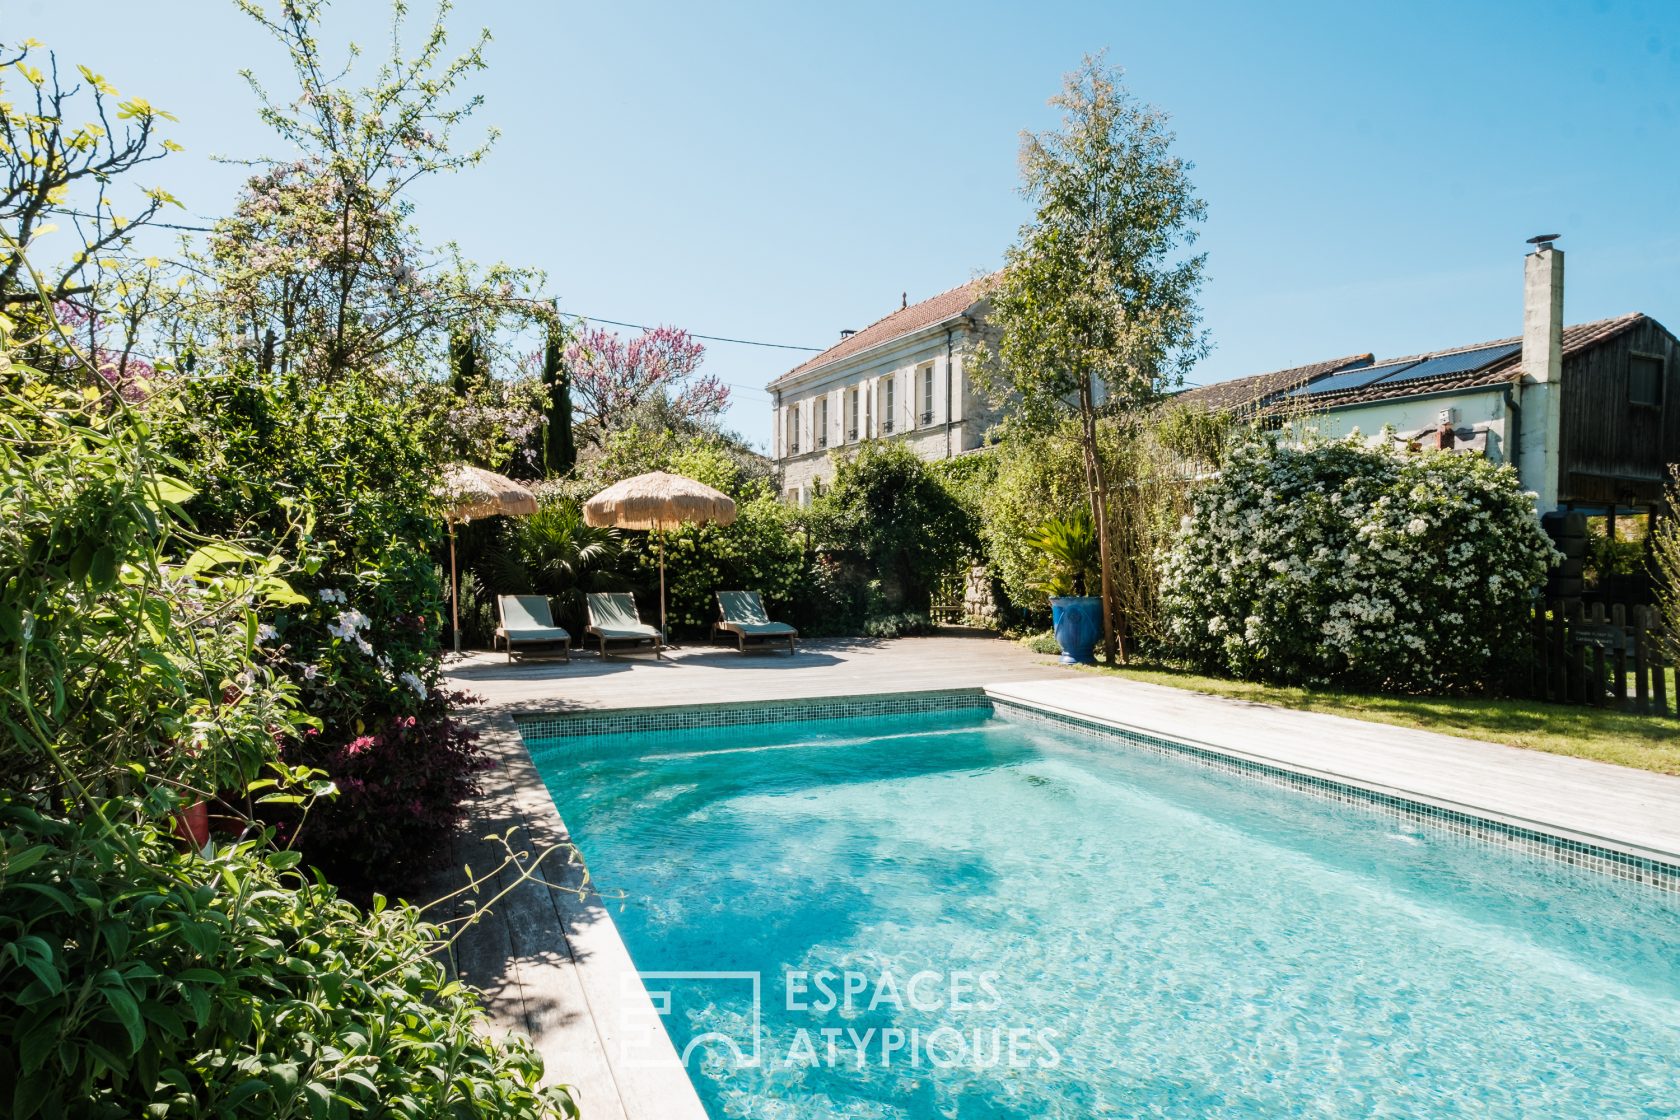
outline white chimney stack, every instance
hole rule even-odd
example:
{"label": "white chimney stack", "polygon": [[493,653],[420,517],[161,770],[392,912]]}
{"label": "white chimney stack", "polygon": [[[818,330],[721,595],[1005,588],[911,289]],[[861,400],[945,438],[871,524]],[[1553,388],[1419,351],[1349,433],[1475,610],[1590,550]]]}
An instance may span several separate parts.
{"label": "white chimney stack", "polygon": [[1537,510],[1542,515],[1557,508],[1559,491],[1559,455],[1561,438],[1562,350],[1564,283],[1564,254],[1551,244],[1558,235],[1543,235],[1529,240],[1536,247],[1525,257],[1519,429],[1517,463],[1523,485],[1538,494]]}

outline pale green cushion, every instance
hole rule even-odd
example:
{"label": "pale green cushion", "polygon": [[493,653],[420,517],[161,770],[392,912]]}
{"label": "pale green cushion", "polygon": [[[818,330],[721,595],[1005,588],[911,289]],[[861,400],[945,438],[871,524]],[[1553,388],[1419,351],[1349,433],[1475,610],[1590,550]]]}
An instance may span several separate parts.
{"label": "pale green cushion", "polygon": [[794,628],[786,624],[774,622],[760,623],[744,623],[728,622],[723,624],[724,628],[749,636],[783,636],[798,633]]}
{"label": "pale green cushion", "polygon": [[512,630],[504,628],[499,632],[511,642],[521,642],[570,641],[570,634],[562,627],[539,627],[541,628],[517,629]]}
{"label": "pale green cushion", "polygon": [[559,629],[554,622],[547,597],[539,595],[498,595],[498,606],[502,627],[505,631],[546,630]]}
{"label": "pale green cushion", "polygon": [[640,621],[633,597],[627,593],[592,593],[587,596],[587,605],[592,631],[609,639],[618,638],[659,638],[659,631],[654,627]]}

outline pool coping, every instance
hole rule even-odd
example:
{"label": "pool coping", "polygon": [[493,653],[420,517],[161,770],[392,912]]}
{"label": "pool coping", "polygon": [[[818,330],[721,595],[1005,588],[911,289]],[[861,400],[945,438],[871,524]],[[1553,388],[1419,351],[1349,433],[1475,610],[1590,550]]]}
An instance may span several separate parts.
{"label": "pool coping", "polygon": [[[568,1085],[585,1120],[710,1120],[602,898],[588,878],[586,868],[544,780],[537,771],[511,710],[470,713],[466,719],[495,765],[468,829],[478,835],[488,826],[509,839],[518,859],[491,877],[484,893],[507,892],[487,905],[486,929],[457,943],[456,968],[462,979],[486,992],[493,1027],[525,1033],[545,1060],[544,1083]],[[455,866],[486,868],[500,862],[506,853],[494,836],[458,837]]]}

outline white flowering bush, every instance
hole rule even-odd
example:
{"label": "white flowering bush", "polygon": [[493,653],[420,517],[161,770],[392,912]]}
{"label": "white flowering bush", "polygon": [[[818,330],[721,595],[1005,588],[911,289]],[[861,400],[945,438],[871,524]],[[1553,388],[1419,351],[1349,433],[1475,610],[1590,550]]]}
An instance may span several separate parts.
{"label": "white flowering bush", "polygon": [[1558,555],[1537,523],[1533,493],[1522,491],[1514,469],[1471,455],[1367,446],[1357,437],[1289,447],[1258,439],[1234,449],[1219,476],[1199,489],[1162,564],[1162,604],[1173,653],[1203,671],[1277,683],[1349,685],[1404,692],[1456,692],[1497,686],[1524,655],[1528,604]]}

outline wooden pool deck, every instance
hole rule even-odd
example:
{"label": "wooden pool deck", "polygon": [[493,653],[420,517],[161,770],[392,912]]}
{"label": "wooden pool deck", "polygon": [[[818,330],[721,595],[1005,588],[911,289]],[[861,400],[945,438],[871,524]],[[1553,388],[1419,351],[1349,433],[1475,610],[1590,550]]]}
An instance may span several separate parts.
{"label": "wooden pool deck", "polygon": [[[508,663],[502,654],[471,654],[447,666],[450,682],[486,698],[471,717],[500,766],[490,777],[452,863],[482,872],[498,864],[503,848],[482,837],[515,829],[515,849],[532,854],[560,845],[528,878],[505,867],[478,893],[480,903],[503,888],[507,894],[457,944],[456,962],[462,977],[485,991],[494,1027],[528,1034],[548,1061],[550,1078],[574,1085],[586,1120],[702,1120],[704,1113],[681,1067],[670,1060],[639,1065],[624,1056],[651,1041],[673,1055],[603,903],[590,894],[558,813],[518,737],[516,715],[982,688],[1001,700],[1199,745],[1228,755],[1507,821],[1680,863],[1680,778],[1328,715],[1280,709],[1068,669],[1013,643],[979,637],[938,637],[889,641],[808,642],[793,658],[783,653],[741,654],[708,645],[680,649],[658,662],[649,657]],[[432,897],[454,888],[445,877]]]}

